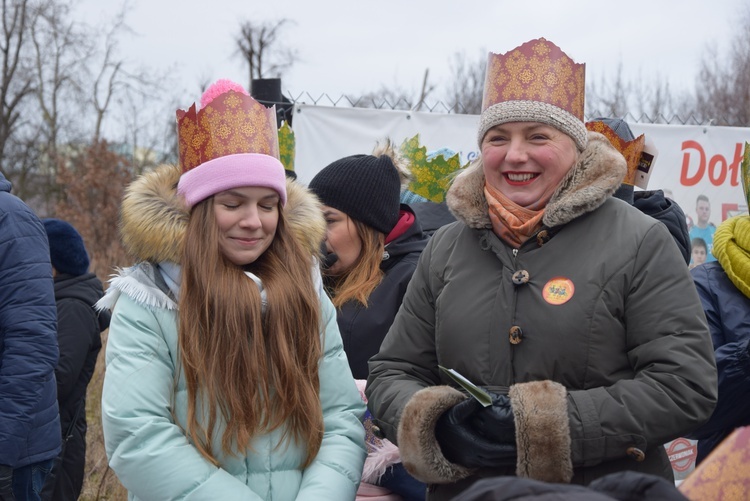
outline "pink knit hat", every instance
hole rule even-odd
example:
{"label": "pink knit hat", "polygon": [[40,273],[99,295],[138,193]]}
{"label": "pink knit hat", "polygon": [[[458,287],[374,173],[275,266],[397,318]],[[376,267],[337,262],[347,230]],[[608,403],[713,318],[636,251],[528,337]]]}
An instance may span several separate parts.
{"label": "pink knit hat", "polygon": [[286,205],[286,178],[283,165],[280,161],[275,107],[267,108],[248,95],[241,85],[228,80],[219,80],[205,91],[201,100],[201,109],[197,111],[194,103],[188,111],[177,110],[180,164],[183,172],[180,178],[177,189],[189,208],[215,194],[229,189],[246,186],[258,186],[273,189],[279,194],[282,205]]}

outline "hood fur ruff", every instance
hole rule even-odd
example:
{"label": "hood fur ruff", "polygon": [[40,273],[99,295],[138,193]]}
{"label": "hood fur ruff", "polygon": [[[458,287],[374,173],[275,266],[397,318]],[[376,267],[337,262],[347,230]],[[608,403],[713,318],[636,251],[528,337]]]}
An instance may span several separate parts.
{"label": "hood fur ruff", "polygon": [[[189,214],[176,190],[181,173],[179,166],[164,164],[138,178],[128,187],[122,204],[120,225],[121,239],[126,251],[138,261],[146,261],[157,263],[164,261],[179,263]],[[326,227],[320,204],[315,196],[300,184],[292,180],[287,180],[287,204],[284,209],[287,222],[293,235],[312,255],[318,255],[320,243],[324,238]]]}
{"label": "hood fur ruff", "polygon": [[[515,421],[517,454],[516,475],[546,482],[569,483],[572,477],[571,444],[567,406],[567,391],[561,384],[547,380],[522,383],[511,386],[509,393]],[[443,454],[435,436],[435,426],[439,417],[450,408],[466,398],[464,394],[449,386],[434,386],[422,389],[413,395],[404,408],[398,426],[398,446],[404,466],[414,477],[426,483],[437,484],[454,483],[473,474],[475,470],[448,461]]]}
{"label": "hood fur ruff", "polygon": [[[578,161],[565,176],[547,204],[543,218],[543,224],[550,228],[562,225],[598,208],[615,192],[622,182],[627,170],[627,165],[623,156],[614,148],[606,137],[599,133],[588,131],[588,147],[581,153]],[[483,229],[492,229],[488,206],[484,193],[485,179],[481,157],[456,177],[446,196],[447,204],[453,214],[472,228]]]}

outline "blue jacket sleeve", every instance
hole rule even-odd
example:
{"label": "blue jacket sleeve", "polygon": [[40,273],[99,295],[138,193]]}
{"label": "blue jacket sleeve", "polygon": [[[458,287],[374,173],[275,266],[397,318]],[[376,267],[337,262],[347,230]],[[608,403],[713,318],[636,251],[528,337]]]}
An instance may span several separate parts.
{"label": "blue jacket sleeve", "polygon": [[[53,390],[48,391],[47,386],[54,383],[54,371],[58,357],[56,333],[56,311],[48,244],[45,231],[38,219],[29,209],[24,206],[5,210],[0,206],[0,464],[13,466],[28,453],[27,442],[44,413],[43,420],[56,419],[57,408]],[[59,430],[56,443],[59,449]]]}
{"label": "blue jacket sleeve", "polygon": [[354,499],[360,480],[366,454],[364,441],[365,435],[364,428],[360,420],[365,412],[365,407],[352,376],[344,351],[336,319],[336,311],[326,295],[323,291],[321,295],[323,320],[325,323],[324,354],[319,367],[320,393],[325,429],[321,448],[312,464],[305,470],[297,500],[344,499]]}
{"label": "blue jacket sleeve", "polygon": [[718,264],[708,264],[694,268],[691,272],[709,325],[713,343],[718,373],[718,402],[710,420],[691,434],[693,438],[704,439],[718,433],[722,433],[750,422],[750,347],[750,299],[746,298],[729,280]]}

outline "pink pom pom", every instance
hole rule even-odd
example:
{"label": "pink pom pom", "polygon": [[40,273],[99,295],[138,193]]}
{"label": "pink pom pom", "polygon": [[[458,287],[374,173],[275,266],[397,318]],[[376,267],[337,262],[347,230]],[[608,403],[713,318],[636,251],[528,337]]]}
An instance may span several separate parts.
{"label": "pink pom pom", "polygon": [[206,89],[201,98],[201,108],[205,108],[215,98],[231,90],[245,95],[249,95],[247,91],[239,84],[228,79],[220,79]]}

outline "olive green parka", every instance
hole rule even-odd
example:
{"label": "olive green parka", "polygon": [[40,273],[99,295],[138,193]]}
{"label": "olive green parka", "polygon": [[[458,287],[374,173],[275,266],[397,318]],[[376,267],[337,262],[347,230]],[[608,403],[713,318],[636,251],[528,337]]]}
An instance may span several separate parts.
{"label": "olive green parka", "polygon": [[[710,417],[717,397],[716,366],[705,317],[688,269],[665,225],[612,196],[624,173],[624,160],[601,134],[589,133],[589,144],[546,205],[542,229],[515,251],[493,233],[483,189],[484,177],[481,159],[457,177],[448,194],[448,205],[459,221],[437,231],[423,253],[400,310],[378,354],[371,359],[367,393],[370,410],[387,438],[398,444],[404,464],[414,476],[430,484],[429,499],[449,499],[480,477],[515,474],[540,480],[586,484],[612,471],[635,470],[671,478],[671,468],[662,444],[694,429]],[[518,461],[516,467],[471,470],[445,460],[435,439],[434,426],[441,413],[466,397],[437,367],[453,368],[476,384],[511,396],[517,431]]]}

